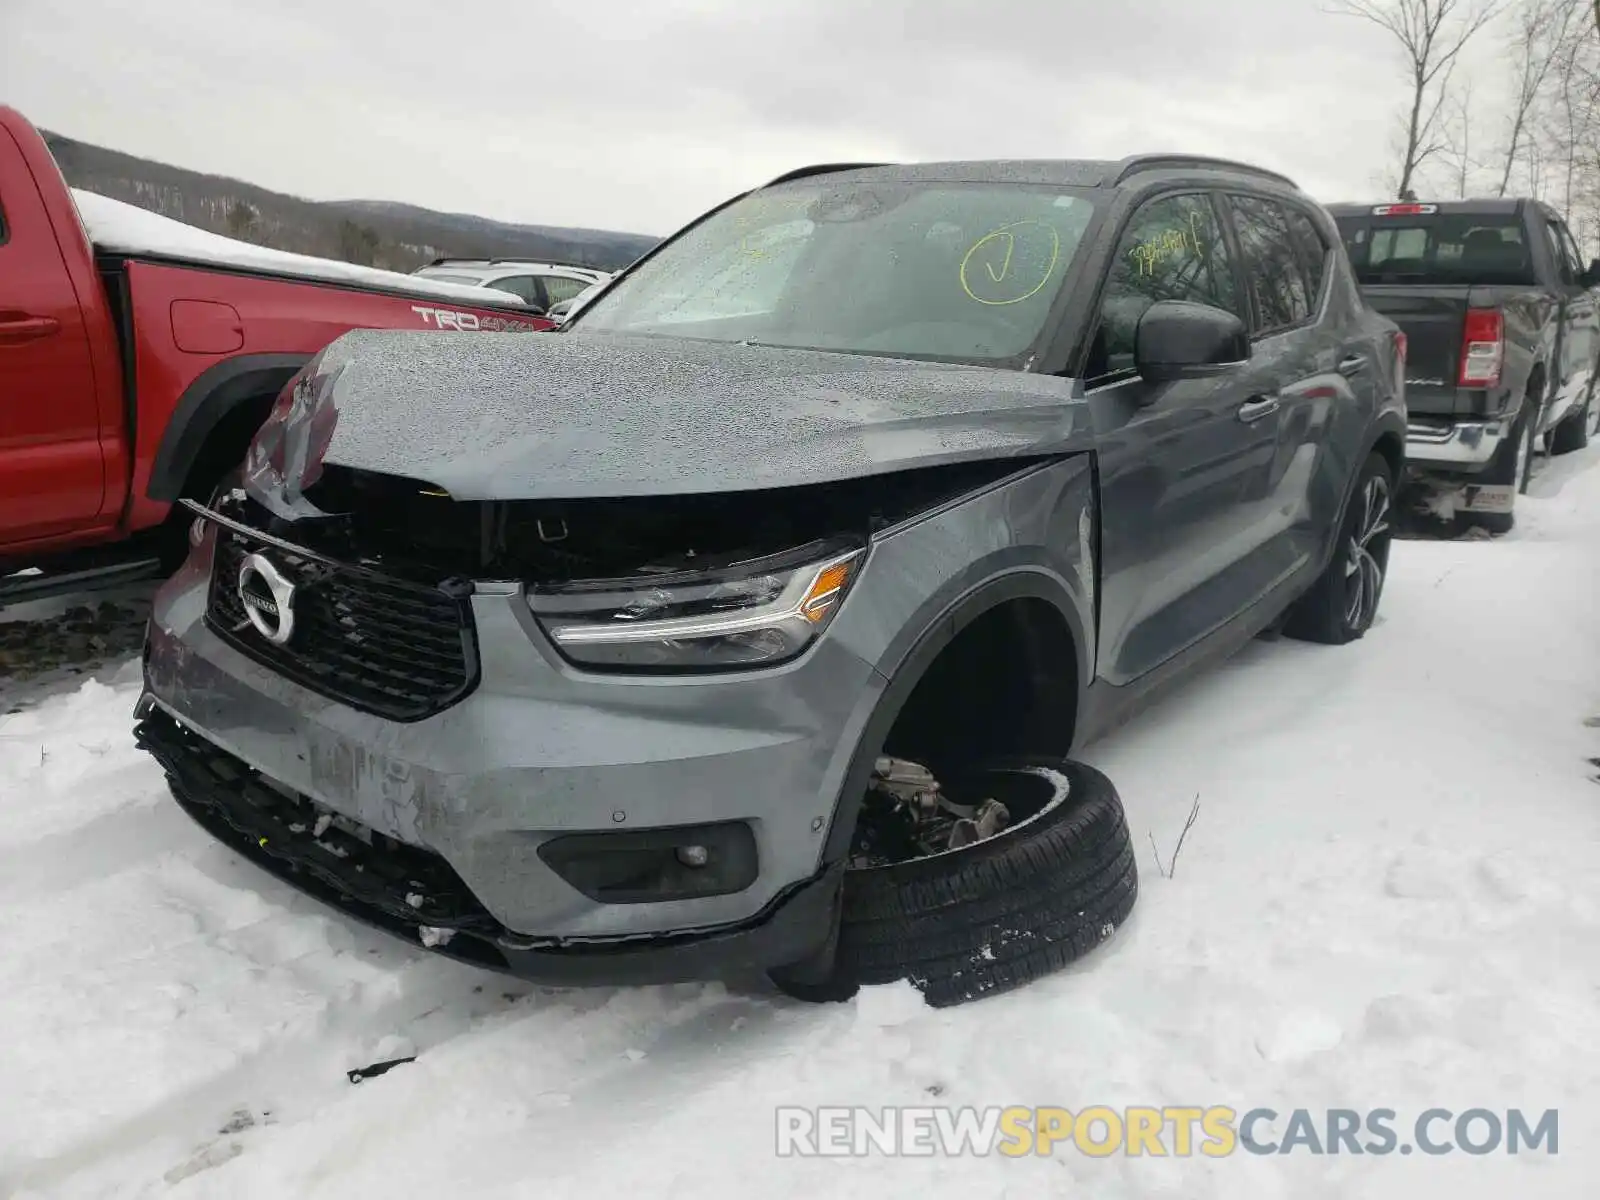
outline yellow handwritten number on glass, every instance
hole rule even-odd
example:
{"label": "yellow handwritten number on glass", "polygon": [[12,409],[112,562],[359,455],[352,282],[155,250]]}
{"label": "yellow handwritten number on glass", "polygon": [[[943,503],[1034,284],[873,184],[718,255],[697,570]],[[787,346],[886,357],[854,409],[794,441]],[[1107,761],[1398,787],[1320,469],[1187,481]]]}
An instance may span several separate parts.
{"label": "yellow handwritten number on glass", "polygon": [[[961,260],[959,278],[965,294],[975,302],[993,306],[1018,304],[1036,294],[1046,286],[1058,262],[1060,253],[1060,238],[1056,230],[1045,222],[1034,220],[1023,220],[995,229],[973,243]],[[1012,261],[1016,246],[1016,231],[1026,226],[1039,226],[1050,236],[1051,248],[1048,262],[1037,283],[1019,295],[1003,299],[987,299],[977,293],[969,277],[973,261],[988,247],[998,254],[1003,248],[1003,255],[997,266],[991,254],[981,257],[990,284],[999,284],[1011,276]]]}

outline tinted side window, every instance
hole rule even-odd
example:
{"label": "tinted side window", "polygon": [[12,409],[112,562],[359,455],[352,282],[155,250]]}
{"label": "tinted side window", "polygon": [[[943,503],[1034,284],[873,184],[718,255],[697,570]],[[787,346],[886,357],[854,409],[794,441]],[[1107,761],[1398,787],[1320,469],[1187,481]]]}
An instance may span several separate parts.
{"label": "tinted side window", "polygon": [[1164,197],[1147,203],[1133,217],[1121,236],[1102,299],[1099,326],[1085,371],[1086,377],[1095,378],[1134,368],[1135,332],[1145,309],[1160,300],[1182,300],[1212,305],[1243,316],[1234,272],[1212,202],[1205,193]]}
{"label": "tinted side window", "polygon": [[1574,272],[1554,225],[1547,222],[1544,226],[1545,239],[1555,268],[1563,282],[1570,284],[1575,282]]}
{"label": "tinted side window", "polygon": [[1283,209],[1275,202],[1251,196],[1230,196],[1234,224],[1257,309],[1259,334],[1266,334],[1302,323],[1310,316],[1310,305],[1298,250]]}
{"label": "tinted side window", "polygon": [[528,303],[536,305],[540,303],[537,281],[534,276],[513,276],[491,280],[485,285],[494,289],[513,293]]}
{"label": "tinted side window", "polygon": [[1564,251],[1565,258],[1568,263],[1573,274],[1573,281],[1577,282],[1582,276],[1584,269],[1584,265],[1574,239],[1568,227],[1563,222],[1557,222],[1554,226]]}
{"label": "tinted side window", "polygon": [[550,304],[555,304],[574,297],[587,288],[588,284],[580,280],[568,277],[547,275],[540,277]]}
{"label": "tinted side window", "polygon": [[1330,247],[1317,226],[1303,210],[1289,206],[1287,210],[1290,224],[1295,233],[1312,309],[1317,307],[1322,291]]}

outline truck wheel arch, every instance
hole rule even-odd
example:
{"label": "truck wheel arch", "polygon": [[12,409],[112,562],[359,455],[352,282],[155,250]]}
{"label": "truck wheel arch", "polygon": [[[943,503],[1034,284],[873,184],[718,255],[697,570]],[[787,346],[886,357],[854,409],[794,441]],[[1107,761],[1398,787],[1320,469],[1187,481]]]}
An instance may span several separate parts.
{"label": "truck wheel arch", "polygon": [[[1026,602],[1046,605],[1059,620],[1062,633],[1070,642],[1073,676],[1071,683],[1074,726],[1082,726],[1090,667],[1085,652],[1085,633],[1073,606],[1046,577],[1031,571],[1016,571],[990,580],[963,596],[932,621],[899,662],[860,735],[838,795],[822,854],[823,863],[835,863],[847,856],[874,762],[915,691],[944,653],[973,622],[1000,609]],[[1075,728],[1068,733],[1072,743],[1078,739]]]}
{"label": "truck wheel arch", "polygon": [[155,455],[146,492],[150,499],[171,503],[183,496],[197,466],[206,464],[207,454],[220,449],[214,438],[218,433],[249,439],[242,426],[249,424],[253,409],[264,404],[257,427],[281,389],[313,356],[309,354],[263,354],[240,355],[212,365],[195,378],[179,397]]}

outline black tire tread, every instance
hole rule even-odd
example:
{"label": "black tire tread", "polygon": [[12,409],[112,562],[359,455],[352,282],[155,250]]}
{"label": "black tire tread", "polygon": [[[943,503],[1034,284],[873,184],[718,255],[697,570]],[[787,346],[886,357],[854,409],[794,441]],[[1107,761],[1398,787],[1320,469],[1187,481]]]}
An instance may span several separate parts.
{"label": "black tire tread", "polygon": [[1069,966],[1099,946],[1127,921],[1137,900],[1137,881],[1129,876],[1096,909],[1056,938],[1042,937],[1043,944],[1015,956],[996,954],[994,960],[969,960],[966,969],[943,974],[927,973],[921,986],[929,1007],[946,1007],[976,999],[1012,991]]}
{"label": "black tire tread", "polygon": [[914,916],[982,901],[1043,879],[1054,885],[1091,848],[1126,836],[1125,818],[1113,785],[1102,773],[1085,765],[1042,759],[1031,764],[1064,771],[1072,788],[1061,809],[1016,834],[994,838],[959,854],[920,859],[888,868],[847,873],[844,919],[846,926],[889,917]]}
{"label": "black tire tread", "polygon": [[[959,905],[961,921],[975,923],[998,922],[1052,905],[1060,898],[1103,883],[1106,871],[1119,869],[1122,858],[1131,855],[1132,844],[1124,822],[1118,835],[1063,864],[1056,875],[1043,874],[1021,886],[1006,884],[1002,875],[995,873],[993,891]],[[912,913],[897,913],[866,917],[851,915],[846,918],[852,941],[859,945],[915,940],[950,929],[951,907],[945,906]]]}
{"label": "black tire tread", "polygon": [[1127,920],[1139,894],[1136,854],[1120,800],[1110,780],[1090,766],[1051,758],[1026,758],[994,765],[1048,767],[1067,775],[1070,790],[1060,806],[1029,823],[961,851],[878,868],[847,872],[835,970],[842,981],[872,985],[910,979],[934,1008],[1008,991],[1062,968],[1091,951]]}
{"label": "black tire tread", "polygon": [[903,937],[883,936],[868,940],[853,935],[840,949],[845,960],[864,969],[889,964],[930,964],[954,957],[976,954],[986,945],[992,948],[1041,935],[1058,926],[1081,923],[1086,914],[1096,909],[1102,898],[1115,892],[1126,880],[1137,877],[1131,846],[1106,865],[1098,876],[1058,895],[1038,898],[1036,903],[999,916],[954,922],[946,921],[939,927],[910,927],[907,922],[884,923],[876,930],[883,935],[903,930]]}

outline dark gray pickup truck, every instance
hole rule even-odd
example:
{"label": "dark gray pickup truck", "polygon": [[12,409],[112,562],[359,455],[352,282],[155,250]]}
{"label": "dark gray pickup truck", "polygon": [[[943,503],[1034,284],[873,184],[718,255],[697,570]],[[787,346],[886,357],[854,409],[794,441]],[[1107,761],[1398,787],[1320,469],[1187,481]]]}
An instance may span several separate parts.
{"label": "dark gray pickup truck", "polygon": [[1512,528],[1516,496],[1526,490],[1533,453],[1540,446],[1557,455],[1587,446],[1600,414],[1593,392],[1600,346],[1600,319],[1594,287],[1600,283],[1600,259],[1585,267],[1566,223],[1554,209],[1536,200],[1503,198],[1432,203],[1344,204],[1328,206],[1338,225],[1363,294],[1371,307],[1395,321],[1407,337],[1406,399],[1409,413],[1407,458],[1413,494],[1420,506],[1442,518],[1462,517],[1495,533]]}

